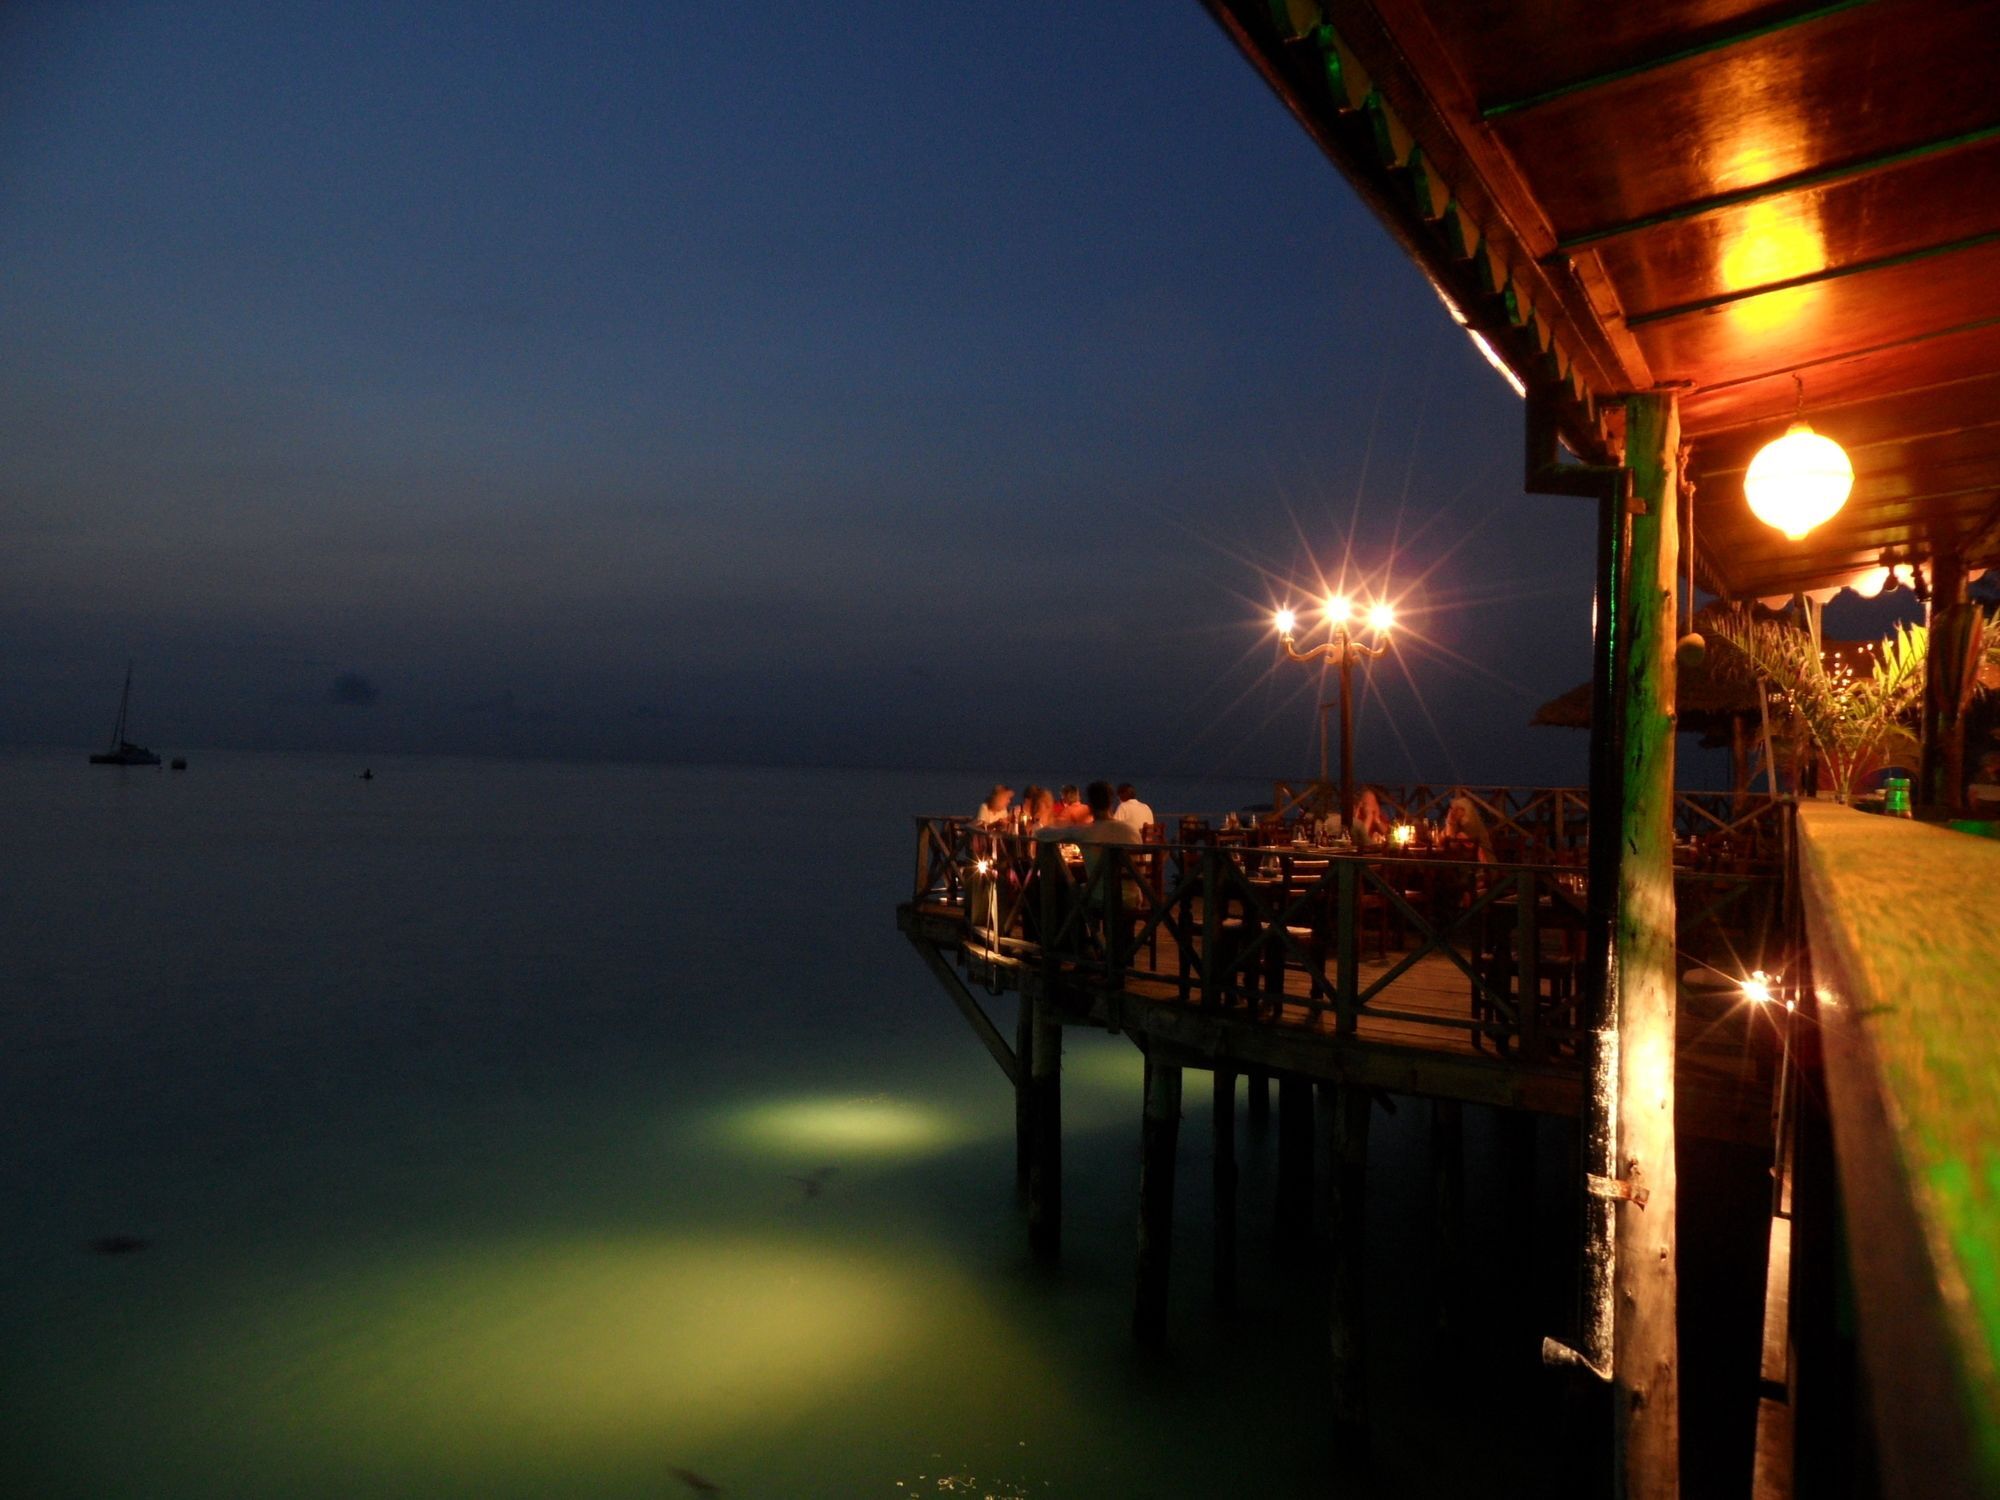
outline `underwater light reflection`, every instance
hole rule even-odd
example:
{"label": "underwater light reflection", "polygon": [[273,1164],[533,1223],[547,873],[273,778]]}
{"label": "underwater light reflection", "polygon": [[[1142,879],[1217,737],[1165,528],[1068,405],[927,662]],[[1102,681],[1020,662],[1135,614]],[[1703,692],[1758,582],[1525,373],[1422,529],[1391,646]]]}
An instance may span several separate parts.
{"label": "underwater light reflection", "polygon": [[880,1156],[905,1156],[940,1152],[960,1146],[980,1134],[961,1116],[913,1102],[877,1095],[861,1097],[795,1097],[766,1101],[732,1113],[727,1120],[729,1135],[766,1152],[788,1156],[831,1152]]}
{"label": "underwater light reflection", "polygon": [[[850,1382],[877,1378],[916,1355],[928,1335],[922,1298],[895,1262],[808,1242],[720,1233],[518,1240],[403,1256],[275,1298],[235,1296],[206,1322],[198,1350],[187,1351],[187,1421],[203,1417],[204,1445],[265,1469],[329,1463],[350,1477],[420,1476],[451,1490],[484,1476],[511,1493],[524,1470],[543,1469],[566,1493],[577,1476],[653,1453],[694,1458],[755,1428],[819,1407]],[[217,1389],[228,1390],[228,1421],[214,1423]],[[160,1440],[170,1442],[183,1423],[161,1423]]]}

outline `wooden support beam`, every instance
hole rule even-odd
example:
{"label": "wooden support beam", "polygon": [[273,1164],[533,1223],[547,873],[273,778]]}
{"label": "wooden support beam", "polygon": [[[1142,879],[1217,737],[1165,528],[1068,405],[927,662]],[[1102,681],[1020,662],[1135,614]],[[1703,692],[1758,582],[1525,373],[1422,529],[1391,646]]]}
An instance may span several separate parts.
{"label": "wooden support beam", "polygon": [[1260,1137],[1268,1127],[1270,1108],[1270,1079],[1268,1074],[1260,1071],[1253,1071],[1248,1075],[1246,1086],[1248,1123],[1253,1134]]}
{"label": "wooden support beam", "polygon": [[1431,1102],[1430,1155],[1435,1220],[1434,1241],[1437,1248],[1437,1264],[1434,1270],[1438,1288],[1437,1320],[1440,1331],[1455,1332],[1463,1322],[1462,1292],[1466,1282],[1464,1246],[1464,1171],[1463,1106],[1456,1100],[1436,1099]]}
{"label": "wooden support beam", "polygon": [[1327,1173],[1328,1217],[1331,1233],[1329,1317],[1330,1389],[1335,1426],[1353,1439],[1365,1437],[1367,1422],[1366,1367],[1366,1309],[1364,1291],[1365,1209],[1367,1156],[1372,1094],[1354,1085],[1339,1085],[1334,1120],[1331,1170]]}
{"label": "wooden support beam", "polygon": [[1061,1070],[1062,1027],[1051,1000],[1045,994],[1034,1002],[1032,1019],[1031,1080],[1031,1158],[1028,1179],[1030,1245],[1036,1258],[1051,1265],[1060,1259],[1061,1229]]}
{"label": "wooden support beam", "polygon": [[1147,1056],[1145,1067],[1136,1288],[1132,1331],[1140,1343],[1153,1349],[1164,1345],[1166,1336],[1176,1160],[1182,1089],[1182,1068]]}
{"label": "wooden support beam", "polygon": [[1281,1239],[1300,1241],[1310,1237],[1313,1216],[1314,1156],[1313,1140],[1314,1130],[1313,1083],[1300,1077],[1282,1076],[1278,1085],[1278,1158],[1276,1192],[1276,1230]]}
{"label": "wooden support beam", "polygon": [[1642,393],[1626,398],[1627,463],[1643,513],[1631,517],[1627,652],[1624,677],[1623,826],[1619,847],[1616,1010],[1617,1036],[1615,1179],[1592,1186],[1613,1196],[1615,1219],[1613,1376],[1616,1388],[1617,1494],[1628,1500],[1672,1500],[1679,1492],[1674,1060],[1676,990],[1673,813],[1677,539],[1680,433],[1676,398],[1669,393]]}
{"label": "wooden support beam", "polygon": [[1019,1079],[1019,1065],[1015,1053],[954,968],[945,958],[935,943],[917,933],[909,933],[908,938],[1012,1084]]}
{"label": "wooden support beam", "polygon": [[1213,1072],[1213,1241],[1212,1260],[1214,1302],[1224,1310],[1234,1309],[1236,1289],[1237,1213],[1238,1172],[1235,1149],[1235,1072],[1219,1066]]}

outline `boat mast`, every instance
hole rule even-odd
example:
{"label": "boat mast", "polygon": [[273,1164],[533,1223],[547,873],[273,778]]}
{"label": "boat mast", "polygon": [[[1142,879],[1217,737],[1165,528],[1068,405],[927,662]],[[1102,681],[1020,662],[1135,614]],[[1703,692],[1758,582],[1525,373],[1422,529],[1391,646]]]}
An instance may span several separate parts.
{"label": "boat mast", "polygon": [[133,665],[132,660],[128,658],[128,665],[116,723],[112,740],[112,748],[116,750],[126,742],[127,715]]}

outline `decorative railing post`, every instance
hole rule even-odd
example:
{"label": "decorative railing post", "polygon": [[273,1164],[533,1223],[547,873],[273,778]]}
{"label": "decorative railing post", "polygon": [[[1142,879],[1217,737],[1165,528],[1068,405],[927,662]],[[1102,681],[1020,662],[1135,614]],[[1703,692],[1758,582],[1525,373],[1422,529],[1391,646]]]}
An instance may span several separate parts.
{"label": "decorative railing post", "polygon": [[1204,849],[1202,860],[1201,895],[1203,909],[1201,946],[1199,966],[1203,1006],[1209,1008],[1220,1006],[1222,999],[1222,976],[1218,956],[1218,946],[1221,929],[1223,900],[1220,890],[1221,861],[1226,856],[1218,846]]}
{"label": "decorative railing post", "polygon": [[1335,996],[1338,1034],[1351,1035],[1357,1030],[1359,982],[1359,950],[1360,928],[1359,890],[1362,865],[1357,859],[1348,858],[1338,861],[1336,909],[1337,980]]}
{"label": "decorative railing post", "polygon": [[1107,988],[1118,988],[1125,968],[1125,927],[1123,892],[1130,856],[1128,850],[1115,846],[1101,846],[1095,878],[1100,885],[1099,908],[1102,916]]}
{"label": "decorative railing post", "polygon": [[1532,870],[1524,869],[1516,873],[1517,906],[1516,960],[1517,1024],[1519,1029],[1521,1054],[1535,1061],[1541,1057],[1541,1040],[1539,1032],[1539,938],[1537,876]]}

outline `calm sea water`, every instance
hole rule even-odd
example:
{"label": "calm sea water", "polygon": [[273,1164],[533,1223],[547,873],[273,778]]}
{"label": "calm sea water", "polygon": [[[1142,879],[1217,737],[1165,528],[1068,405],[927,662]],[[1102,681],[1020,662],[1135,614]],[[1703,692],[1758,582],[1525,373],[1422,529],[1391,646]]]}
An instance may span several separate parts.
{"label": "calm sea water", "polygon": [[[1188,1075],[1171,1355],[1144,1360],[1128,1341],[1141,1063],[1119,1037],[1071,1036],[1066,1075],[1067,1263],[1053,1280],[1031,1268],[1013,1188],[1012,1099],[1003,1079],[893,926],[912,866],[911,811],[972,809],[980,777],[382,759],[364,784],[352,759],[206,754],[186,774],[90,767],[70,752],[0,756],[1,1181],[9,1224],[0,1245],[0,1490],[41,1500],[203,1497],[663,1497],[715,1484],[728,1496],[1117,1497],[1540,1493],[1522,1369],[1482,1347],[1441,1352],[1433,1339],[1422,1111],[1378,1117],[1371,1187],[1377,1478],[1335,1477],[1325,1428],[1318,1258],[1278,1253],[1268,1235],[1272,1143],[1243,1135],[1243,1309],[1225,1318],[1208,1305],[1206,1075]],[[1474,1313],[1524,1295],[1491,1267],[1491,1141],[1472,1119]],[[1155,807],[1221,809],[1254,787],[1148,786]],[[112,1235],[144,1242],[123,1254],[92,1248]]]}

